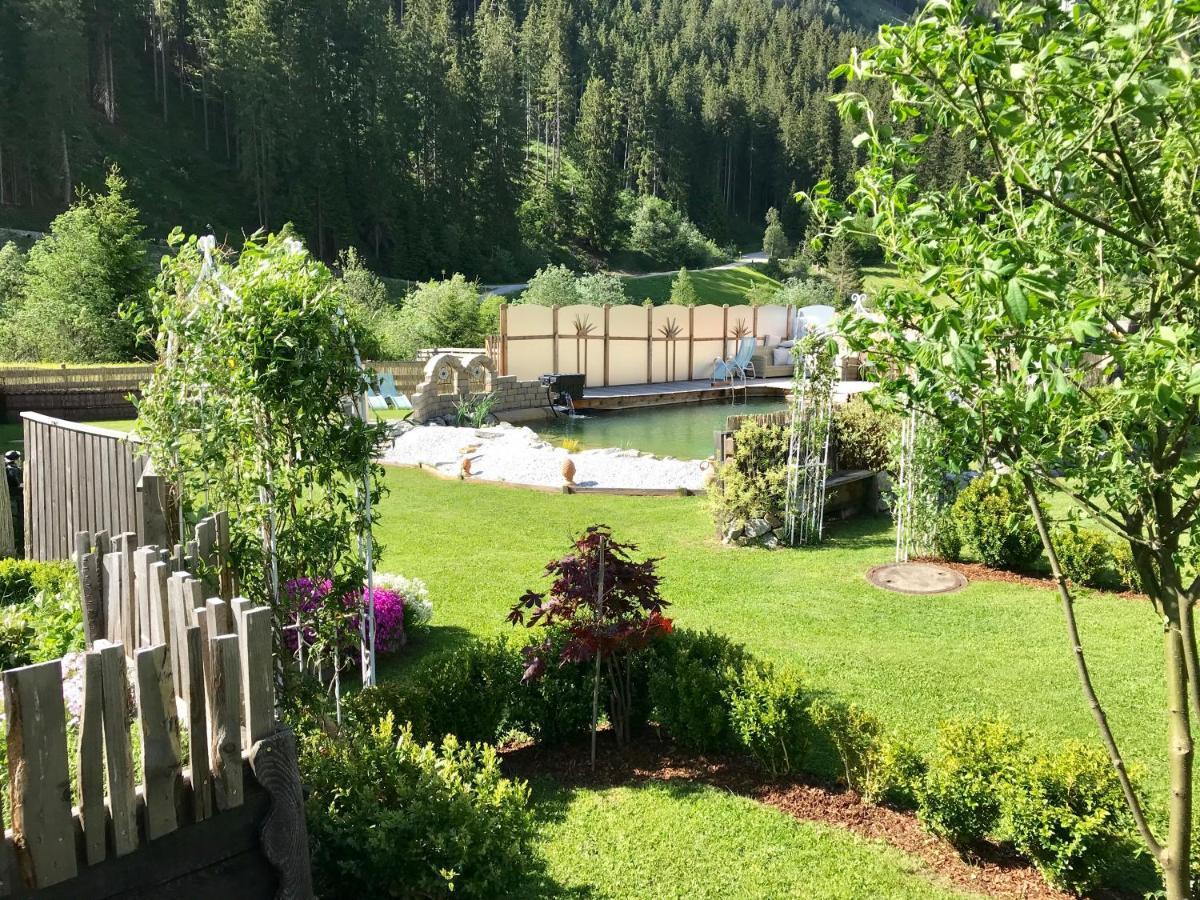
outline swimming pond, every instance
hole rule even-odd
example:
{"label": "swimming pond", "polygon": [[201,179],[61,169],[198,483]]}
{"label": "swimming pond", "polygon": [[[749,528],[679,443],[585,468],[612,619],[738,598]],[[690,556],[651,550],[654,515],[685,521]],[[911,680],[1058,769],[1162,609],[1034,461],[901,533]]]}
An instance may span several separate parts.
{"label": "swimming pond", "polygon": [[567,438],[577,439],[585,450],[611,447],[628,448],[681,459],[704,459],[714,454],[713,431],[724,430],[726,416],[777,412],[787,408],[782,400],[753,400],[746,403],[687,404],[585,413],[573,418],[560,418],[534,427],[543,440],[556,444]]}

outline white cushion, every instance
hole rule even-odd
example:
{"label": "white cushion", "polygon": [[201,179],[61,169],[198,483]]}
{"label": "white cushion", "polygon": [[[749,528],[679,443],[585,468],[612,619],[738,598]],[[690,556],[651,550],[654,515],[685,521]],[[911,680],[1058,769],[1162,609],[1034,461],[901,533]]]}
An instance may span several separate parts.
{"label": "white cushion", "polygon": [[773,365],[780,366],[790,365],[792,361],[791,349],[779,347],[773,350]]}

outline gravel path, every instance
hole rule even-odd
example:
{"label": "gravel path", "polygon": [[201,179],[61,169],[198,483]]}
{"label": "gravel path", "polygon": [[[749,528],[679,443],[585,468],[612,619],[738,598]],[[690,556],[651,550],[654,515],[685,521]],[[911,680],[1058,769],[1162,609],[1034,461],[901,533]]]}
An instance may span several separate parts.
{"label": "gravel path", "polygon": [[463,457],[471,459],[471,479],[556,488],[563,483],[562,464],[569,455],[576,464],[574,483],[580,487],[632,489],[686,489],[696,491],[703,489],[705,476],[711,466],[710,461],[661,458],[635,450],[615,449],[588,450],[572,453],[547,443],[529,428],[502,424],[484,429],[431,426],[409,426],[400,433],[381,457],[381,462],[411,466],[419,464],[432,467],[447,475],[458,475]]}

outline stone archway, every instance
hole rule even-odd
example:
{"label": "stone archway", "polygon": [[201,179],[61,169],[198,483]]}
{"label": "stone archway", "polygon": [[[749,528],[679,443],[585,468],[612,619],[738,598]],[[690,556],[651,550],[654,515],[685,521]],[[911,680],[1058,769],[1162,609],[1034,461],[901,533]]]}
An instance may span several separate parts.
{"label": "stone archway", "polygon": [[454,410],[454,405],[469,394],[469,372],[459,357],[449,353],[441,353],[430,358],[426,363],[422,379],[411,396],[413,411],[409,419],[417,424],[423,424],[435,418],[447,415]]}

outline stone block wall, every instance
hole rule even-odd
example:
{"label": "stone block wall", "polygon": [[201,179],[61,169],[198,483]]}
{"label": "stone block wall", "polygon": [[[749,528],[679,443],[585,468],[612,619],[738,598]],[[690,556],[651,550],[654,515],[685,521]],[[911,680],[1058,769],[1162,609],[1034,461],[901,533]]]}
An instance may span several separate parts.
{"label": "stone block wall", "polygon": [[456,354],[444,353],[433,357],[426,363],[424,376],[412,395],[413,412],[410,419],[417,424],[454,416],[456,405],[472,395],[482,393],[494,393],[497,397],[492,413],[503,419],[526,419],[540,417],[537,411],[547,409],[546,389],[537,381],[521,381],[515,376],[496,375],[494,362],[487,355],[477,354],[467,358]]}

